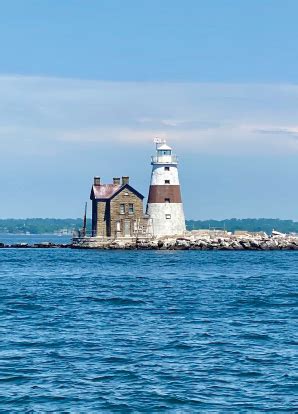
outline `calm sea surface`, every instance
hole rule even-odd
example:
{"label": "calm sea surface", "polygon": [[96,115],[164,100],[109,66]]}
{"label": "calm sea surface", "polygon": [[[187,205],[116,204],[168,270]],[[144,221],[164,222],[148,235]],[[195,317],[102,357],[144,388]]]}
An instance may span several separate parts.
{"label": "calm sea surface", "polygon": [[297,298],[298,252],[111,251],[47,250],[22,249],[2,250],[0,257],[0,413],[143,413],[223,413],[298,412],[297,383]]}

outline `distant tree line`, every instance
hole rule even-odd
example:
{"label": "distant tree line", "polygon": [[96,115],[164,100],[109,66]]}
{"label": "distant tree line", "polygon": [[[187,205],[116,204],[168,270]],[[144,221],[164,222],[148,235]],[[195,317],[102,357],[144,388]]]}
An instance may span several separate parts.
{"label": "distant tree line", "polygon": [[[75,219],[68,218],[64,219],[44,218],[29,218],[27,219],[0,219],[0,233],[23,234],[29,233],[32,234],[51,234],[55,233],[68,232],[70,233],[75,230],[82,228],[83,224],[83,220],[79,218]],[[87,228],[91,228],[91,220],[87,220]]]}
{"label": "distant tree line", "polygon": [[269,219],[265,218],[255,219],[241,219],[231,218],[233,219],[219,220],[206,220],[202,221],[198,220],[187,220],[186,225],[188,230],[199,229],[210,229],[214,228],[219,229],[224,229],[228,231],[234,232],[235,230],[239,230],[255,232],[263,231],[270,234],[273,229],[285,233],[298,233],[298,222],[294,222],[293,220]]}
{"label": "distant tree line", "polygon": [[[285,233],[298,233],[298,223],[291,220],[269,219],[262,218],[258,219],[241,219],[231,218],[233,219],[219,220],[187,220],[186,225],[188,230],[199,229],[224,229],[228,231],[243,230],[255,232],[264,231],[270,234],[273,229]],[[30,218],[26,219],[0,219],[0,233],[25,234],[23,233],[38,234],[50,234],[63,232],[71,232],[82,228],[83,220],[79,218],[75,219],[68,218],[64,219],[44,218]],[[91,227],[91,220],[87,219],[87,231],[90,231]]]}

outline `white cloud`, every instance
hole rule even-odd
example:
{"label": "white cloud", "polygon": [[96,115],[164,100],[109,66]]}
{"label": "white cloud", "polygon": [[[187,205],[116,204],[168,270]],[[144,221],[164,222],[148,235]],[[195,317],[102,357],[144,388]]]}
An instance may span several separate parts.
{"label": "white cloud", "polygon": [[[0,215],[5,216],[78,216],[81,212],[82,200],[88,199],[89,187],[93,175],[101,175],[106,183],[115,175],[127,174],[131,176],[134,184],[143,194],[147,194],[150,175],[150,158],[154,136],[167,137],[181,159],[180,174],[187,217],[210,217],[253,216],[296,217],[297,195],[293,189],[297,180],[296,155],[298,151],[298,87],[294,85],[269,85],[111,82],[15,76],[0,76],[0,163],[4,173],[0,176],[1,198]],[[280,201],[272,203],[277,194]]]}
{"label": "white cloud", "polygon": [[298,128],[297,123],[298,85],[274,85],[174,83],[147,83],[111,82],[33,77],[11,76],[0,76],[0,148],[2,153],[11,151],[31,154],[35,151],[49,153],[59,142],[86,145],[103,142],[114,143],[140,144],[151,140],[156,136],[167,137],[179,147],[189,145],[191,152],[196,152],[220,154],[225,153],[291,153],[298,150]]}

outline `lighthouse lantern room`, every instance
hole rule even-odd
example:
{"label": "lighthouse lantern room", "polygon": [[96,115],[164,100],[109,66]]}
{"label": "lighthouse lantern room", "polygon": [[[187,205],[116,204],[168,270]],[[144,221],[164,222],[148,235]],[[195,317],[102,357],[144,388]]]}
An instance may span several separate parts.
{"label": "lighthouse lantern room", "polygon": [[173,155],[172,148],[167,145],[165,140],[155,139],[156,149],[156,155],[152,157],[151,163],[152,167],[151,181],[150,185],[147,208],[147,213],[151,219],[154,236],[158,237],[163,236],[182,235],[185,231],[185,220],[181,195],[178,171],[178,161],[176,155]]}

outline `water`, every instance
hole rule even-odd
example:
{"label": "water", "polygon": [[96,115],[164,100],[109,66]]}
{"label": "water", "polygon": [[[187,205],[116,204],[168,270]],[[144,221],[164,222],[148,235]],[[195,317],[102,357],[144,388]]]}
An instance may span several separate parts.
{"label": "water", "polygon": [[21,234],[0,234],[0,242],[8,245],[12,244],[21,243],[27,243],[31,245],[35,243],[50,242],[58,244],[66,244],[71,242],[71,236],[60,236],[51,234],[47,235],[42,235],[44,234],[39,235],[29,234],[31,235]]}
{"label": "water", "polygon": [[298,252],[112,251],[98,251],[21,249],[0,251],[0,412],[7,413],[184,413],[269,413],[298,412],[297,383],[297,276]]}

